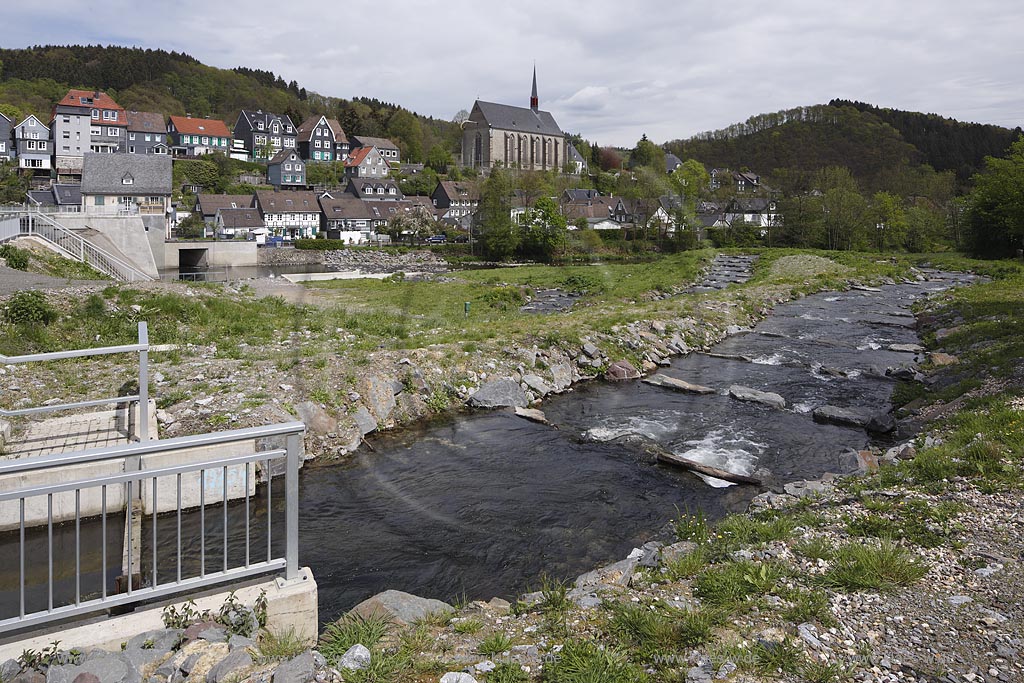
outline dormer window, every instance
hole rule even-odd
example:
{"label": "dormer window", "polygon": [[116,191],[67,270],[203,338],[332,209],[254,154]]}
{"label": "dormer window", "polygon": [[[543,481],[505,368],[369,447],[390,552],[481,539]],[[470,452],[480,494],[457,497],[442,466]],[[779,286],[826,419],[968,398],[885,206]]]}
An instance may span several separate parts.
{"label": "dormer window", "polygon": [[122,177],[122,185],[133,185],[134,181],[133,176],[129,174]]}
{"label": "dormer window", "polygon": [[259,130],[263,130],[264,128],[264,124],[262,121],[258,121],[260,122],[257,122],[257,129]]}
{"label": "dormer window", "polygon": [[91,112],[91,118],[94,119],[98,120],[100,116],[99,110],[97,109],[92,109]]}

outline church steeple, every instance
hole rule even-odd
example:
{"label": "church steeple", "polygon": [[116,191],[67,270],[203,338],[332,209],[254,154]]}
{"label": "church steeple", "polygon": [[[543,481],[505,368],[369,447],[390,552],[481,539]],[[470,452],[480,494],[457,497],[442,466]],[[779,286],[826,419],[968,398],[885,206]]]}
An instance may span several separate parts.
{"label": "church steeple", "polygon": [[533,75],[532,92],[530,100],[530,107],[533,111],[537,111],[539,106],[539,101],[537,87],[536,70],[536,66],[534,65]]}

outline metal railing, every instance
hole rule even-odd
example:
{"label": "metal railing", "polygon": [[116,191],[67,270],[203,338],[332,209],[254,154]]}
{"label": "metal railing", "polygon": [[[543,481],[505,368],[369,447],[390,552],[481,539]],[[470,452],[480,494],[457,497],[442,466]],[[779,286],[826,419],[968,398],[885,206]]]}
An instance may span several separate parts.
{"label": "metal railing", "polygon": [[[17,575],[17,585],[3,585],[0,594],[8,596],[5,613],[0,613],[0,634],[119,606],[130,605],[281,570],[286,581],[298,577],[298,471],[301,463],[303,423],[290,423],[0,462],[0,511],[18,534],[17,568],[0,573],[8,582]],[[127,511],[120,580],[110,581],[108,517],[123,505]],[[274,537],[273,462],[284,461],[284,543]],[[31,563],[26,518],[45,509],[45,542],[35,533],[32,548],[45,547]],[[68,468],[83,474],[101,471],[104,463],[123,463],[124,470],[66,481]],[[99,579],[83,570],[83,553],[101,554]],[[83,525],[95,531],[99,524],[100,542],[83,549]],[[55,507],[74,509],[66,524],[55,524]],[[262,474],[266,509],[253,509],[258,501],[257,480]],[[0,562],[14,562],[13,553],[8,551]],[[11,490],[1,490],[5,480],[16,484]],[[233,507],[235,527],[229,521],[229,507]],[[279,446],[283,438],[284,445],[260,451],[259,445]],[[91,518],[86,509],[99,504]],[[140,546],[148,538],[148,555]],[[233,548],[228,546],[234,529]]]}
{"label": "metal railing", "polygon": [[148,354],[150,347],[148,337],[148,326],[145,321],[138,322],[138,343],[129,345],[102,347],[16,356],[7,356],[0,353],[0,364],[18,364],[127,353],[139,353],[138,394],[131,395],[10,410],[0,409],[0,416],[14,417],[100,406],[111,404],[126,404],[137,403],[139,407],[139,440],[144,441],[149,440],[148,387],[149,378],[148,363]]}
{"label": "metal railing", "polygon": [[146,273],[85,239],[52,218],[55,214],[40,212],[33,209],[0,213],[0,223],[6,226],[11,225],[12,219],[17,218],[19,222],[19,232],[13,235],[9,229],[0,230],[0,242],[17,237],[35,236],[55,247],[66,257],[83,262],[105,275],[117,280],[130,282],[141,281],[150,281],[154,279]]}

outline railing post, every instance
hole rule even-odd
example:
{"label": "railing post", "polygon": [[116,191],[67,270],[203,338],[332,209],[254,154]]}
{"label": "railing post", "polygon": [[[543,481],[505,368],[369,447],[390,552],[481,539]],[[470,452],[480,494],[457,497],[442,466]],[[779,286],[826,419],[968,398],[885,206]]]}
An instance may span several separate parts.
{"label": "railing post", "polygon": [[144,347],[139,351],[139,425],[140,441],[149,441],[149,426],[148,403],[149,398],[148,383],[149,379],[148,366],[148,326],[146,321],[139,321],[138,326],[138,332],[139,344]]}
{"label": "railing post", "polygon": [[[298,473],[303,443],[302,439],[303,435],[299,433],[289,434],[286,439],[285,507],[286,517],[286,567],[285,580],[291,580],[298,577],[298,532],[299,490]],[[269,487],[273,482],[268,482]]]}

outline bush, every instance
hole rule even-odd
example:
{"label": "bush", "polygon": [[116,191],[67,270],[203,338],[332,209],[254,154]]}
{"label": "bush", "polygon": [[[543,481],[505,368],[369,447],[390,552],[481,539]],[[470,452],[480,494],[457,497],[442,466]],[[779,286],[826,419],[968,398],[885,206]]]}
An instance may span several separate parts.
{"label": "bush", "polygon": [[8,267],[23,271],[27,270],[29,262],[29,251],[18,248],[8,244],[0,245],[0,257],[6,260]]}
{"label": "bush", "polygon": [[505,311],[511,309],[517,309],[526,303],[525,297],[522,291],[516,286],[509,285],[495,287],[484,294],[479,298],[492,308]]}
{"label": "bush", "polygon": [[3,311],[4,319],[14,324],[37,325],[35,324],[47,325],[58,318],[58,313],[47,301],[45,294],[35,290],[23,290],[14,294],[9,300]]}
{"label": "bush", "polygon": [[335,250],[341,250],[353,246],[344,240],[336,239],[320,239],[298,239],[294,241],[294,248],[302,250],[318,250],[322,251]]}

